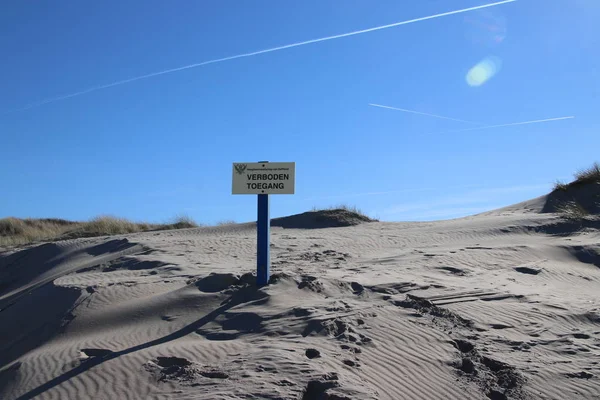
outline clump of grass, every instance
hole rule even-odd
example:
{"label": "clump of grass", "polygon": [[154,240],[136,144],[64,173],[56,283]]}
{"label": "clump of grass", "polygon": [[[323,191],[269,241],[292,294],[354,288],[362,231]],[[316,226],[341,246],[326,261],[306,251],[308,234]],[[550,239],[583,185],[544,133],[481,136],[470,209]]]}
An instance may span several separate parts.
{"label": "clump of grass", "polygon": [[340,204],[336,205],[323,208],[313,207],[311,211],[327,211],[331,212],[338,211],[344,211],[349,213],[356,214],[360,218],[366,220],[376,221],[377,220],[370,217],[359,208],[355,206],[351,206],[346,204]]}
{"label": "clump of grass", "polygon": [[340,204],[333,207],[330,207],[330,209],[334,209],[347,211],[353,213],[363,216],[367,215],[359,208],[355,206],[351,206],[346,204]]}
{"label": "clump of grass", "polygon": [[577,171],[575,175],[576,180],[572,183],[582,184],[595,183],[600,183],[600,163],[595,162],[591,167]]}
{"label": "clump of grass", "polygon": [[571,183],[566,183],[559,181],[556,182],[554,188],[555,191],[566,191],[571,188],[577,186],[588,184],[600,184],[600,163],[596,162],[590,167],[582,169],[578,171],[574,174],[574,179]]}
{"label": "clump of grass", "polygon": [[190,217],[186,215],[180,215],[174,218],[172,223],[160,226],[156,229],[164,230],[171,229],[183,229],[199,227],[198,223],[197,223]]}
{"label": "clump of grass", "polygon": [[559,180],[558,179],[555,183],[554,188],[555,191],[567,191],[570,185]]}
{"label": "clump of grass", "polygon": [[22,219],[11,217],[0,219],[0,245],[9,246],[37,241],[59,236],[67,230],[79,224],[77,223],[59,219]]}
{"label": "clump of grass", "polygon": [[363,214],[361,210],[355,206],[350,206],[346,204],[337,204],[339,205],[334,205],[327,207],[320,207],[314,206],[312,207],[312,211],[337,210],[342,210],[359,214]]}
{"label": "clump of grass", "polygon": [[0,235],[5,236],[20,235],[24,234],[26,229],[24,221],[13,217],[7,217],[9,218],[4,218],[0,220]]}
{"label": "clump of grass", "polygon": [[143,227],[149,228],[151,224],[137,224],[124,218],[121,218],[109,216],[99,216],[82,225],[83,231],[88,236],[113,235],[140,232]]}
{"label": "clump of grass", "polygon": [[545,210],[551,212],[556,212],[569,219],[581,219],[591,214],[597,214],[600,210],[600,185],[600,163],[595,162],[591,167],[579,170],[574,175],[574,180],[568,183],[557,181],[554,186],[554,190],[550,194],[546,202]]}
{"label": "clump of grass", "polygon": [[6,218],[0,219],[0,236],[19,235],[31,233],[36,230],[43,230],[49,233],[61,230],[65,227],[74,225],[76,223],[69,221],[58,219],[30,219],[32,218],[22,219],[11,217]]}
{"label": "clump of grass", "polygon": [[125,234],[147,231],[191,228],[200,226],[192,218],[185,216],[178,216],[171,223],[161,224],[142,222],[135,222],[122,218],[110,216],[100,216],[85,222],[77,222],[58,219],[22,219],[11,217],[0,219],[0,246],[13,246],[45,241],[53,241],[62,239]]}
{"label": "clump of grass", "polygon": [[565,201],[557,207],[557,211],[565,217],[565,218],[579,220],[589,215],[588,211],[580,204],[575,201]]}

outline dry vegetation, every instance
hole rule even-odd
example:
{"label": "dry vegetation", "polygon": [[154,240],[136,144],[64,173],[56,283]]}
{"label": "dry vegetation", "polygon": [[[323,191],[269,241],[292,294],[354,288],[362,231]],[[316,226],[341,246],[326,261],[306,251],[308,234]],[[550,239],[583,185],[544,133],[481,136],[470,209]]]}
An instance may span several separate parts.
{"label": "dry vegetation", "polygon": [[332,211],[341,210],[346,211],[350,213],[356,214],[360,217],[363,217],[369,219],[373,219],[368,216],[360,209],[355,206],[350,206],[346,204],[341,204],[333,206],[332,206],[325,208],[319,208],[315,206],[314,205],[311,211]]}
{"label": "dry vegetation", "polygon": [[557,211],[561,214],[568,219],[573,219],[578,220],[585,217],[589,214],[585,208],[575,201],[567,201],[557,207]]}
{"label": "dry vegetation", "polygon": [[[109,216],[100,216],[85,222],[77,222],[59,219],[23,219],[11,217],[0,219],[0,247],[7,247],[47,241],[125,234],[148,231],[192,228],[200,225],[187,216],[178,216],[172,222],[161,224],[142,222],[136,222],[121,218]],[[322,211],[327,213],[327,217],[337,216],[341,218],[349,218],[348,214],[354,214],[353,219],[364,221],[375,221],[356,207],[342,204],[323,209],[313,208],[313,211]],[[217,222],[216,226],[224,226],[236,224],[234,220],[224,220]]]}
{"label": "dry vegetation", "polygon": [[574,179],[571,183],[556,182],[553,192],[550,195],[554,200],[555,211],[569,219],[581,220],[591,214],[595,214],[600,204],[593,199],[598,197],[597,190],[593,185],[600,185],[600,165],[597,161],[591,167],[577,171],[574,175]]}
{"label": "dry vegetation", "polygon": [[575,178],[571,183],[565,183],[558,181],[555,183],[554,190],[558,190],[565,191],[573,187],[588,184],[600,184],[600,163],[596,162],[591,167],[577,171],[574,176]]}
{"label": "dry vegetation", "polygon": [[160,224],[140,222],[133,222],[126,219],[107,216],[101,216],[86,222],[76,222],[59,219],[21,219],[11,217],[0,219],[0,246],[10,246],[26,244],[35,242],[98,236],[123,234],[147,231],[191,228],[199,225],[190,218],[185,216],[176,217],[171,223]]}

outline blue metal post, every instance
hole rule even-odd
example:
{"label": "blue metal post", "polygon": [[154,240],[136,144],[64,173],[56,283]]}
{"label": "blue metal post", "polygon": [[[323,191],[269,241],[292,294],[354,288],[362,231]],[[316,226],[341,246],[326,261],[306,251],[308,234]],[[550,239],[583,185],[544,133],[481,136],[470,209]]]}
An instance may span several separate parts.
{"label": "blue metal post", "polygon": [[269,201],[269,194],[259,194],[258,197],[257,233],[257,286],[263,286],[268,284],[270,277],[270,224]]}

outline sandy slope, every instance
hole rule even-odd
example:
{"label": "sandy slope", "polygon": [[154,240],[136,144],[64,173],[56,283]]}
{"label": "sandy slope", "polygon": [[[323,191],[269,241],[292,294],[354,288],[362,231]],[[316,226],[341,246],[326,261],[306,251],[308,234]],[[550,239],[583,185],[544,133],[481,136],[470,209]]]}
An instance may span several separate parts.
{"label": "sandy slope", "polygon": [[272,229],[273,285],[258,290],[251,284],[255,255],[254,225],[194,229],[52,243],[0,257],[0,399],[8,399],[258,399],[595,399],[600,393],[600,234],[590,226],[573,233],[574,226],[548,214],[539,214],[539,200],[459,220],[427,223],[367,223],[352,227],[321,229]]}

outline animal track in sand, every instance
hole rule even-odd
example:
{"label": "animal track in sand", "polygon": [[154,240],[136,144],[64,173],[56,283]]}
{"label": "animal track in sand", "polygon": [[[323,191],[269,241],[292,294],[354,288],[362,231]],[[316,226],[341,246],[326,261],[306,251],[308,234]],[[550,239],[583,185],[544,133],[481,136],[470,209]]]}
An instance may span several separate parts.
{"label": "animal track in sand", "polygon": [[411,282],[400,282],[396,283],[383,284],[372,286],[367,286],[368,289],[374,292],[379,293],[392,295],[394,294],[405,293],[416,289],[423,288],[415,283]]}
{"label": "animal track in sand", "polygon": [[460,325],[464,327],[471,328],[473,327],[473,322],[458,315],[444,308],[439,307],[435,305],[430,301],[413,295],[407,294],[405,300],[391,300],[394,305],[406,308],[416,309],[421,314],[428,314],[435,318],[435,317],[440,318],[444,321],[446,321],[445,325],[449,324],[455,326]]}
{"label": "animal track in sand", "polygon": [[[193,382],[202,377],[212,379],[225,379],[229,378],[229,374],[219,369],[209,367],[201,366],[192,362],[185,358],[172,356],[164,357],[158,357],[145,365],[146,369],[156,375],[159,382],[175,381],[182,382]],[[194,387],[196,384],[192,384]]]}
{"label": "animal track in sand", "polygon": [[458,339],[453,341],[453,345],[463,353],[467,353],[473,350],[474,349],[474,345],[470,342],[465,340]]}
{"label": "animal track in sand", "polygon": [[328,390],[339,386],[338,380],[339,380],[337,373],[324,374],[320,379],[310,380],[307,385],[304,391],[302,399],[303,400],[325,399],[329,397],[327,393]]}
{"label": "animal track in sand", "polygon": [[513,367],[505,363],[484,355],[481,355],[473,343],[460,339],[456,339],[452,343],[461,353],[460,360],[454,363],[455,368],[460,376],[469,380],[475,381],[487,397],[491,399],[500,399],[505,400],[511,398],[521,398],[523,384],[525,383],[525,378]]}
{"label": "animal track in sand", "polygon": [[[525,379],[514,367],[485,355],[480,354],[477,347],[477,340],[478,336],[471,334],[467,336],[473,340],[459,338],[449,341],[460,353],[459,360],[455,362],[454,366],[460,377],[477,382],[484,395],[491,399],[498,399],[521,398],[523,386]],[[461,331],[477,329],[472,321],[435,304],[439,300],[445,300],[449,295],[435,296],[429,299],[407,294],[405,300],[399,300],[389,299],[394,304],[403,308],[416,309],[421,317],[428,316],[433,326],[451,335]],[[453,297],[491,295],[480,291],[450,295]],[[493,324],[494,329],[508,328],[508,326],[500,324]]]}
{"label": "animal track in sand", "polygon": [[318,281],[316,277],[308,275],[306,275],[301,277],[301,282],[297,285],[298,289],[302,289],[307,288],[311,290],[312,291],[319,293],[323,290],[323,284],[319,281]]}
{"label": "animal track in sand", "polygon": [[359,332],[356,331],[363,326],[357,326],[339,317],[331,320],[324,320],[316,319],[308,320],[302,334],[304,337],[316,334],[317,335],[325,335],[333,337],[338,340],[347,343],[351,343],[357,346],[360,346],[368,344],[372,342],[371,338]]}
{"label": "animal track in sand", "polygon": [[322,252],[304,252],[294,256],[293,259],[299,261],[322,262],[343,261],[347,261],[347,258],[351,255],[347,253],[338,252],[334,250],[325,250]]}

